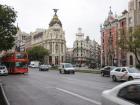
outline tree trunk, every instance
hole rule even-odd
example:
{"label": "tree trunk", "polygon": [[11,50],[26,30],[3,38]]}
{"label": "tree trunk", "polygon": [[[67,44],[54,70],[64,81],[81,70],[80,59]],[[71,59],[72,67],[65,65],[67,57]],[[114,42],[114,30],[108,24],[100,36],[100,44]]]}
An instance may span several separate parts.
{"label": "tree trunk", "polygon": [[134,52],[136,59],[138,62],[139,65],[140,63],[140,59],[138,57],[137,50],[135,48]]}

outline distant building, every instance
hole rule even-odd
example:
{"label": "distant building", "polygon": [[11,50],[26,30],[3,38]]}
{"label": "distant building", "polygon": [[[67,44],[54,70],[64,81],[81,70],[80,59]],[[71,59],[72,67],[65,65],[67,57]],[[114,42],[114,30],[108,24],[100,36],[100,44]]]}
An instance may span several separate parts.
{"label": "distant building", "polygon": [[93,63],[95,63],[97,67],[100,66],[101,62],[101,46],[94,40],[92,41],[92,45],[91,54],[92,52],[91,58],[93,59]]}
{"label": "distant building", "polygon": [[31,32],[30,34],[31,36],[30,37],[32,38],[31,43],[31,47],[38,46],[43,46],[44,48],[45,40],[45,29],[36,29],[36,31],[35,32]]}
{"label": "distant building", "polygon": [[21,31],[19,27],[17,25],[17,30],[18,28],[17,33],[15,37],[15,46],[12,48],[13,50],[24,51],[25,49],[26,38],[30,35],[26,33]]}
{"label": "distant building", "polygon": [[66,51],[66,62],[69,63],[73,63],[73,48],[67,48]]}
{"label": "distant building", "polygon": [[[100,61],[100,56],[98,59],[97,55],[99,50],[99,53],[100,51],[100,49],[99,49],[98,48],[98,43],[94,40],[95,41],[90,40],[89,36],[86,36],[86,38],[84,38],[84,33],[82,33],[82,29],[80,27],[78,30],[78,33],[76,33],[76,40],[74,41],[73,48],[73,62],[78,65],[88,65],[92,63],[98,64],[99,59]],[[97,50],[98,49],[98,52]]]}

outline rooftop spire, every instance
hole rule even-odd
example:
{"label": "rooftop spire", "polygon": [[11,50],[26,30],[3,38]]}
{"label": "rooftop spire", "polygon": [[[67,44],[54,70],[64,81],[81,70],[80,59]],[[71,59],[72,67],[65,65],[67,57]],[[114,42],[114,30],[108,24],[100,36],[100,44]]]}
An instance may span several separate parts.
{"label": "rooftop spire", "polygon": [[111,5],[110,7],[109,16],[112,16],[113,14],[112,10],[111,9]]}

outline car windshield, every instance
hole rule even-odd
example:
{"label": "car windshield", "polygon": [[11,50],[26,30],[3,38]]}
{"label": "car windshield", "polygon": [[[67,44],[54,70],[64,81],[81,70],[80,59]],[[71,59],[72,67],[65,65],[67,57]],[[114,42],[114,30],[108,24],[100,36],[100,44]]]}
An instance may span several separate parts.
{"label": "car windshield", "polygon": [[5,66],[0,66],[0,70],[5,69]]}
{"label": "car windshield", "polygon": [[131,73],[140,73],[140,70],[139,70],[135,68],[128,68],[128,72]]}
{"label": "car windshield", "polygon": [[65,68],[68,68],[73,67],[72,64],[65,64]]}
{"label": "car windshield", "polygon": [[27,64],[28,63],[20,62],[16,62],[16,67],[27,68],[28,67]]}

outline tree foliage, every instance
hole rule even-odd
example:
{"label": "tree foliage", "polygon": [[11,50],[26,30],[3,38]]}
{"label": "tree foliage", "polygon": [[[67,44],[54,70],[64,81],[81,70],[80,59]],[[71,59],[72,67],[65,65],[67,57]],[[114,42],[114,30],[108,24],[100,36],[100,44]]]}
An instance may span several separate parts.
{"label": "tree foliage", "polygon": [[140,60],[138,56],[140,56],[140,26],[139,26],[132,28],[133,27],[128,28],[130,29],[126,31],[128,32],[124,32],[123,28],[122,30],[121,28],[120,33],[119,46],[123,49],[124,49],[128,51],[131,51],[135,55],[138,62],[140,65]]}
{"label": "tree foliage", "polygon": [[33,49],[27,50],[27,52],[29,56],[30,61],[32,61],[36,60],[42,62],[44,61],[44,57],[49,55],[49,54],[48,50],[41,46],[34,46],[36,47],[31,48]]}
{"label": "tree foliage", "polygon": [[17,28],[15,27],[14,22],[16,21],[16,17],[17,17],[16,13],[13,8],[10,7],[6,5],[1,5],[0,3],[0,51],[3,50],[7,50],[12,48],[14,44],[14,36],[17,32]]}

